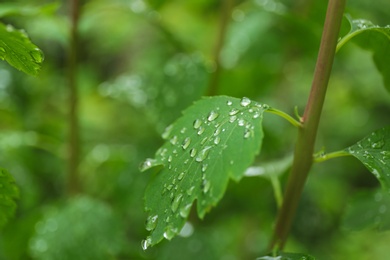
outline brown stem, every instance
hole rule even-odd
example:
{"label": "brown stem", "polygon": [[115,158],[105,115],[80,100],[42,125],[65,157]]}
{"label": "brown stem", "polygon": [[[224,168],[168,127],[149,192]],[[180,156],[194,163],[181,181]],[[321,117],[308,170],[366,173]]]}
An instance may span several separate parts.
{"label": "brown stem", "polygon": [[79,0],[71,0],[71,21],[68,65],[69,95],[68,106],[69,104],[69,116],[68,114],[69,125],[68,170],[68,179],[67,188],[69,193],[72,194],[79,192],[80,187],[78,169],[79,162],[80,144],[78,116],[78,88],[77,84],[78,46],[78,31],[79,9],[80,9]]}
{"label": "brown stem", "polygon": [[227,26],[229,22],[231,14],[232,9],[234,4],[234,0],[224,0],[223,3],[221,19],[215,47],[214,51],[214,55],[215,71],[211,75],[210,82],[209,80],[208,95],[210,96],[217,95],[218,91],[219,80],[221,72],[221,67],[220,56],[224,41],[226,36]]}
{"label": "brown stem", "polygon": [[295,151],[293,165],[288,179],[282,207],[277,218],[276,225],[271,243],[271,249],[282,250],[286,242],[302,191],[310,169],[312,164],[314,147],[318,127],[330,75],[334,58],[337,41],[343,14],[346,0],[329,0],[321,42],[312,85],[310,94],[302,121],[302,126],[299,130]]}

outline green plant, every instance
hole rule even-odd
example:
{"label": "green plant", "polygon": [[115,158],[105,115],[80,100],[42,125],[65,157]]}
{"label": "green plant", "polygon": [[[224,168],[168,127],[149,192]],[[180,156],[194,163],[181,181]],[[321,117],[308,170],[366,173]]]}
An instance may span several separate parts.
{"label": "green plant", "polygon": [[[322,39],[310,94],[303,116],[297,115],[296,119],[270,106],[244,98],[240,99],[224,96],[207,97],[197,102],[183,112],[183,116],[170,125],[162,135],[166,142],[156,153],[154,159],[148,159],[139,167],[143,171],[154,167],[156,171],[145,193],[145,208],[148,213],[146,229],[152,233],[142,242],[143,250],[158,243],[164,238],[169,240],[178,234],[185,224],[195,200],[198,217],[203,218],[207,211],[218,203],[226,189],[229,178],[238,181],[245,175],[245,171],[252,163],[255,157],[260,151],[263,137],[262,124],[263,112],[270,112],[285,118],[299,130],[293,160],[285,191],[284,198],[279,211],[270,248],[272,259],[315,259],[309,255],[281,253],[285,245],[304,185],[313,163],[321,162],[333,158],[352,155],[362,162],[380,182],[385,191],[381,194],[387,202],[390,178],[390,129],[386,127],[376,131],[349,148],[329,153],[322,151],[314,153],[315,142],[319,123],[335,53],[348,41],[353,40],[359,45],[374,52],[374,61],[384,80],[386,88],[390,91],[389,71],[390,67],[388,61],[390,40],[390,28],[377,26],[365,20],[354,20],[347,16],[345,17],[351,28],[345,35],[345,29],[341,30],[342,38],[338,38],[342,23],[345,1],[330,0],[326,16]],[[274,177],[286,168],[282,166],[280,171],[274,171],[271,178],[275,191],[277,201],[281,201],[278,179]],[[385,218],[377,218],[376,223],[382,227],[388,224]],[[365,222],[375,219],[376,214],[369,215]],[[386,206],[385,202],[380,202],[376,207]],[[258,259],[270,259],[268,256]]]}

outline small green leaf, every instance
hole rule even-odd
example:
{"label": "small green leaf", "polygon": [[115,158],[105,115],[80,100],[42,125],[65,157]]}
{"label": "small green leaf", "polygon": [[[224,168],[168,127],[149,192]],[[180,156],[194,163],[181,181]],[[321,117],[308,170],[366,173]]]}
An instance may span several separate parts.
{"label": "small green leaf", "polygon": [[0,59],[5,60],[11,65],[17,69],[31,75],[37,75],[41,67],[44,57],[43,52],[36,46],[32,43],[24,31],[16,29],[10,25],[5,25],[0,22]]}
{"label": "small green leaf", "polygon": [[373,173],[375,177],[379,180],[384,189],[390,191],[390,127],[386,127],[381,129],[374,132],[352,146],[344,150],[358,159],[366,166],[369,171]]}
{"label": "small green leaf", "polygon": [[390,26],[381,27],[377,25],[375,25],[371,22],[366,20],[360,19],[353,20],[350,16],[346,16],[347,19],[350,25],[350,29],[349,33],[340,39],[337,45],[337,52],[344,44],[353,39],[359,46],[365,49],[369,50],[373,52],[373,59],[377,68],[382,75],[384,80],[384,84],[388,91],[390,91],[390,64],[387,57],[390,57]]}
{"label": "small green leaf", "polygon": [[314,260],[316,259],[312,256],[306,254],[294,253],[279,253],[278,256],[265,256],[257,258],[255,259],[258,260]]}
{"label": "small green leaf", "polygon": [[146,229],[152,233],[141,245],[144,249],[159,242],[164,238],[170,239],[180,232],[186,221],[194,201],[197,200],[197,212],[202,219],[206,212],[222,198],[230,178],[238,181],[243,177],[245,169],[250,166],[261,147],[263,135],[262,126],[263,112],[269,107],[245,98],[241,99],[223,96],[202,98],[184,112],[183,116],[166,129],[163,137],[167,142],[156,152],[155,159],[148,159],[141,166],[141,171],[160,165],[164,166],[161,171],[156,174],[148,186],[145,195],[145,207],[149,215],[146,224]]}
{"label": "small green leaf", "polygon": [[364,228],[370,227],[374,227],[380,230],[390,230],[390,194],[387,192],[379,189],[373,191],[365,192],[361,192],[356,195],[348,206],[345,214],[343,220],[343,227],[349,230],[360,230]]}
{"label": "small green leaf", "polygon": [[14,214],[16,208],[16,204],[15,200],[18,196],[19,194],[18,189],[16,185],[12,176],[5,170],[0,168],[0,230]]}

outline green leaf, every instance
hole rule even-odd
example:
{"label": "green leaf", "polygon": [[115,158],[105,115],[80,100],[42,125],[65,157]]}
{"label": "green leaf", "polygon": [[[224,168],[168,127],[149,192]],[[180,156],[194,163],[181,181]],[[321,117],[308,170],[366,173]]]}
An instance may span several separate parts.
{"label": "green leaf", "polygon": [[202,218],[211,207],[216,205],[223,196],[230,178],[238,181],[243,177],[245,169],[250,166],[261,147],[263,135],[262,124],[263,112],[269,107],[245,98],[241,99],[223,96],[217,96],[202,99],[184,111],[183,116],[166,129],[163,138],[167,140],[162,147],[156,152],[155,159],[147,159],[141,166],[141,171],[157,166],[162,165],[162,170],[156,174],[149,184],[145,193],[145,208],[149,215],[146,224],[146,229],[152,233],[142,244],[144,249],[159,242],[164,238],[170,239],[180,232],[186,221],[194,201],[197,200],[197,213]]}
{"label": "green leaf", "polygon": [[12,176],[5,170],[0,168],[0,230],[14,214],[16,208],[16,204],[15,200],[18,196],[19,194],[18,189],[16,185]]}
{"label": "green leaf", "polygon": [[338,51],[344,44],[353,39],[359,46],[365,49],[369,50],[373,52],[373,59],[377,68],[382,75],[384,82],[384,84],[388,91],[390,91],[390,64],[388,61],[388,57],[390,57],[390,26],[381,27],[376,25],[369,21],[361,19],[353,20],[348,14],[346,17],[350,25],[350,29],[349,33],[340,39],[338,43],[336,51]]}
{"label": "green leaf", "polygon": [[41,67],[44,57],[42,51],[36,46],[32,43],[24,31],[15,29],[10,25],[5,25],[0,23],[0,59],[5,60],[11,65],[17,69],[31,75],[37,75]]}
{"label": "green leaf", "polygon": [[29,6],[25,4],[17,3],[1,3],[0,6],[0,17],[13,16],[17,15],[20,16],[27,16],[36,15],[42,13],[48,13],[50,14],[55,12],[59,7],[59,3],[54,3],[46,4],[42,6],[32,6],[34,5]]}
{"label": "green leaf", "polygon": [[360,160],[367,168],[380,182],[384,189],[390,191],[390,127],[385,127],[374,132],[361,140],[354,145],[346,149],[345,151]]}
{"label": "green leaf", "polygon": [[255,259],[258,260],[314,260],[316,259],[312,256],[306,254],[294,253],[279,253],[278,256],[265,256]]}
{"label": "green leaf", "polygon": [[30,239],[30,252],[34,259],[94,259],[98,260],[115,259],[121,250],[123,245],[124,237],[124,228],[118,218],[110,207],[104,203],[86,196],[79,196],[70,198],[63,207],[54,207],[46,211],[41,221],[36,224],[34,236]]}
{"label": "green leaf", "polygon": [[374,227],[380,230],[390,230],[390,194],[387,192],[380,189],[376,189],[378,190],[361,192],[356,195],[348,206],[345,214],[343,218],[343,227],[349,230],[360,230],[364,228],[370,227]]}

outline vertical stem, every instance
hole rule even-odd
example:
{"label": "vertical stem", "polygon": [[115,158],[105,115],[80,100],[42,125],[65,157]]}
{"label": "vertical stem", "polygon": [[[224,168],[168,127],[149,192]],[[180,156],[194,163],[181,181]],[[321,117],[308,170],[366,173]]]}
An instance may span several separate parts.
{"label": "vertical stem", "polygon": [[222,49],[226,34],[227,28],[230,18],[232,9],[234,4],[234,0],[222,0],[223,4],[221,17],[219,30],[214,51],[214,53],[215,71],[211,75],[208,90],[208,95],[211,96],[218,94],[218,89],[219,81],[221,70],[220,54]]}
{"label": "vertical stem", "polygon": [[71,21],[70,36],[69,51],[68,64],[69,96],[68,104],[69,106],[69,113],[68,117],[69,131],[68,163],[67,188],[70,194],[76,193],[80,189],[78,169],[80,148],[78,114],[78,89],[77,82],[78,44],[78,31],[79,9],[80,9],[79,0],[70,0],[70,13]]}
{"label": "vertical stem", "polygon": [[293,164],[287,184],[282,207],[277,218],[276,225],[271,243],[271,249],[282,250],[286,242],[302,191],[310,169],[312,164],[314,147],[318,127],[330,75],[334,58],[337,42],[346,0],[329,0],[321,42],[310,94],[302,121],[302,126],[299,130],[295,151]]}

